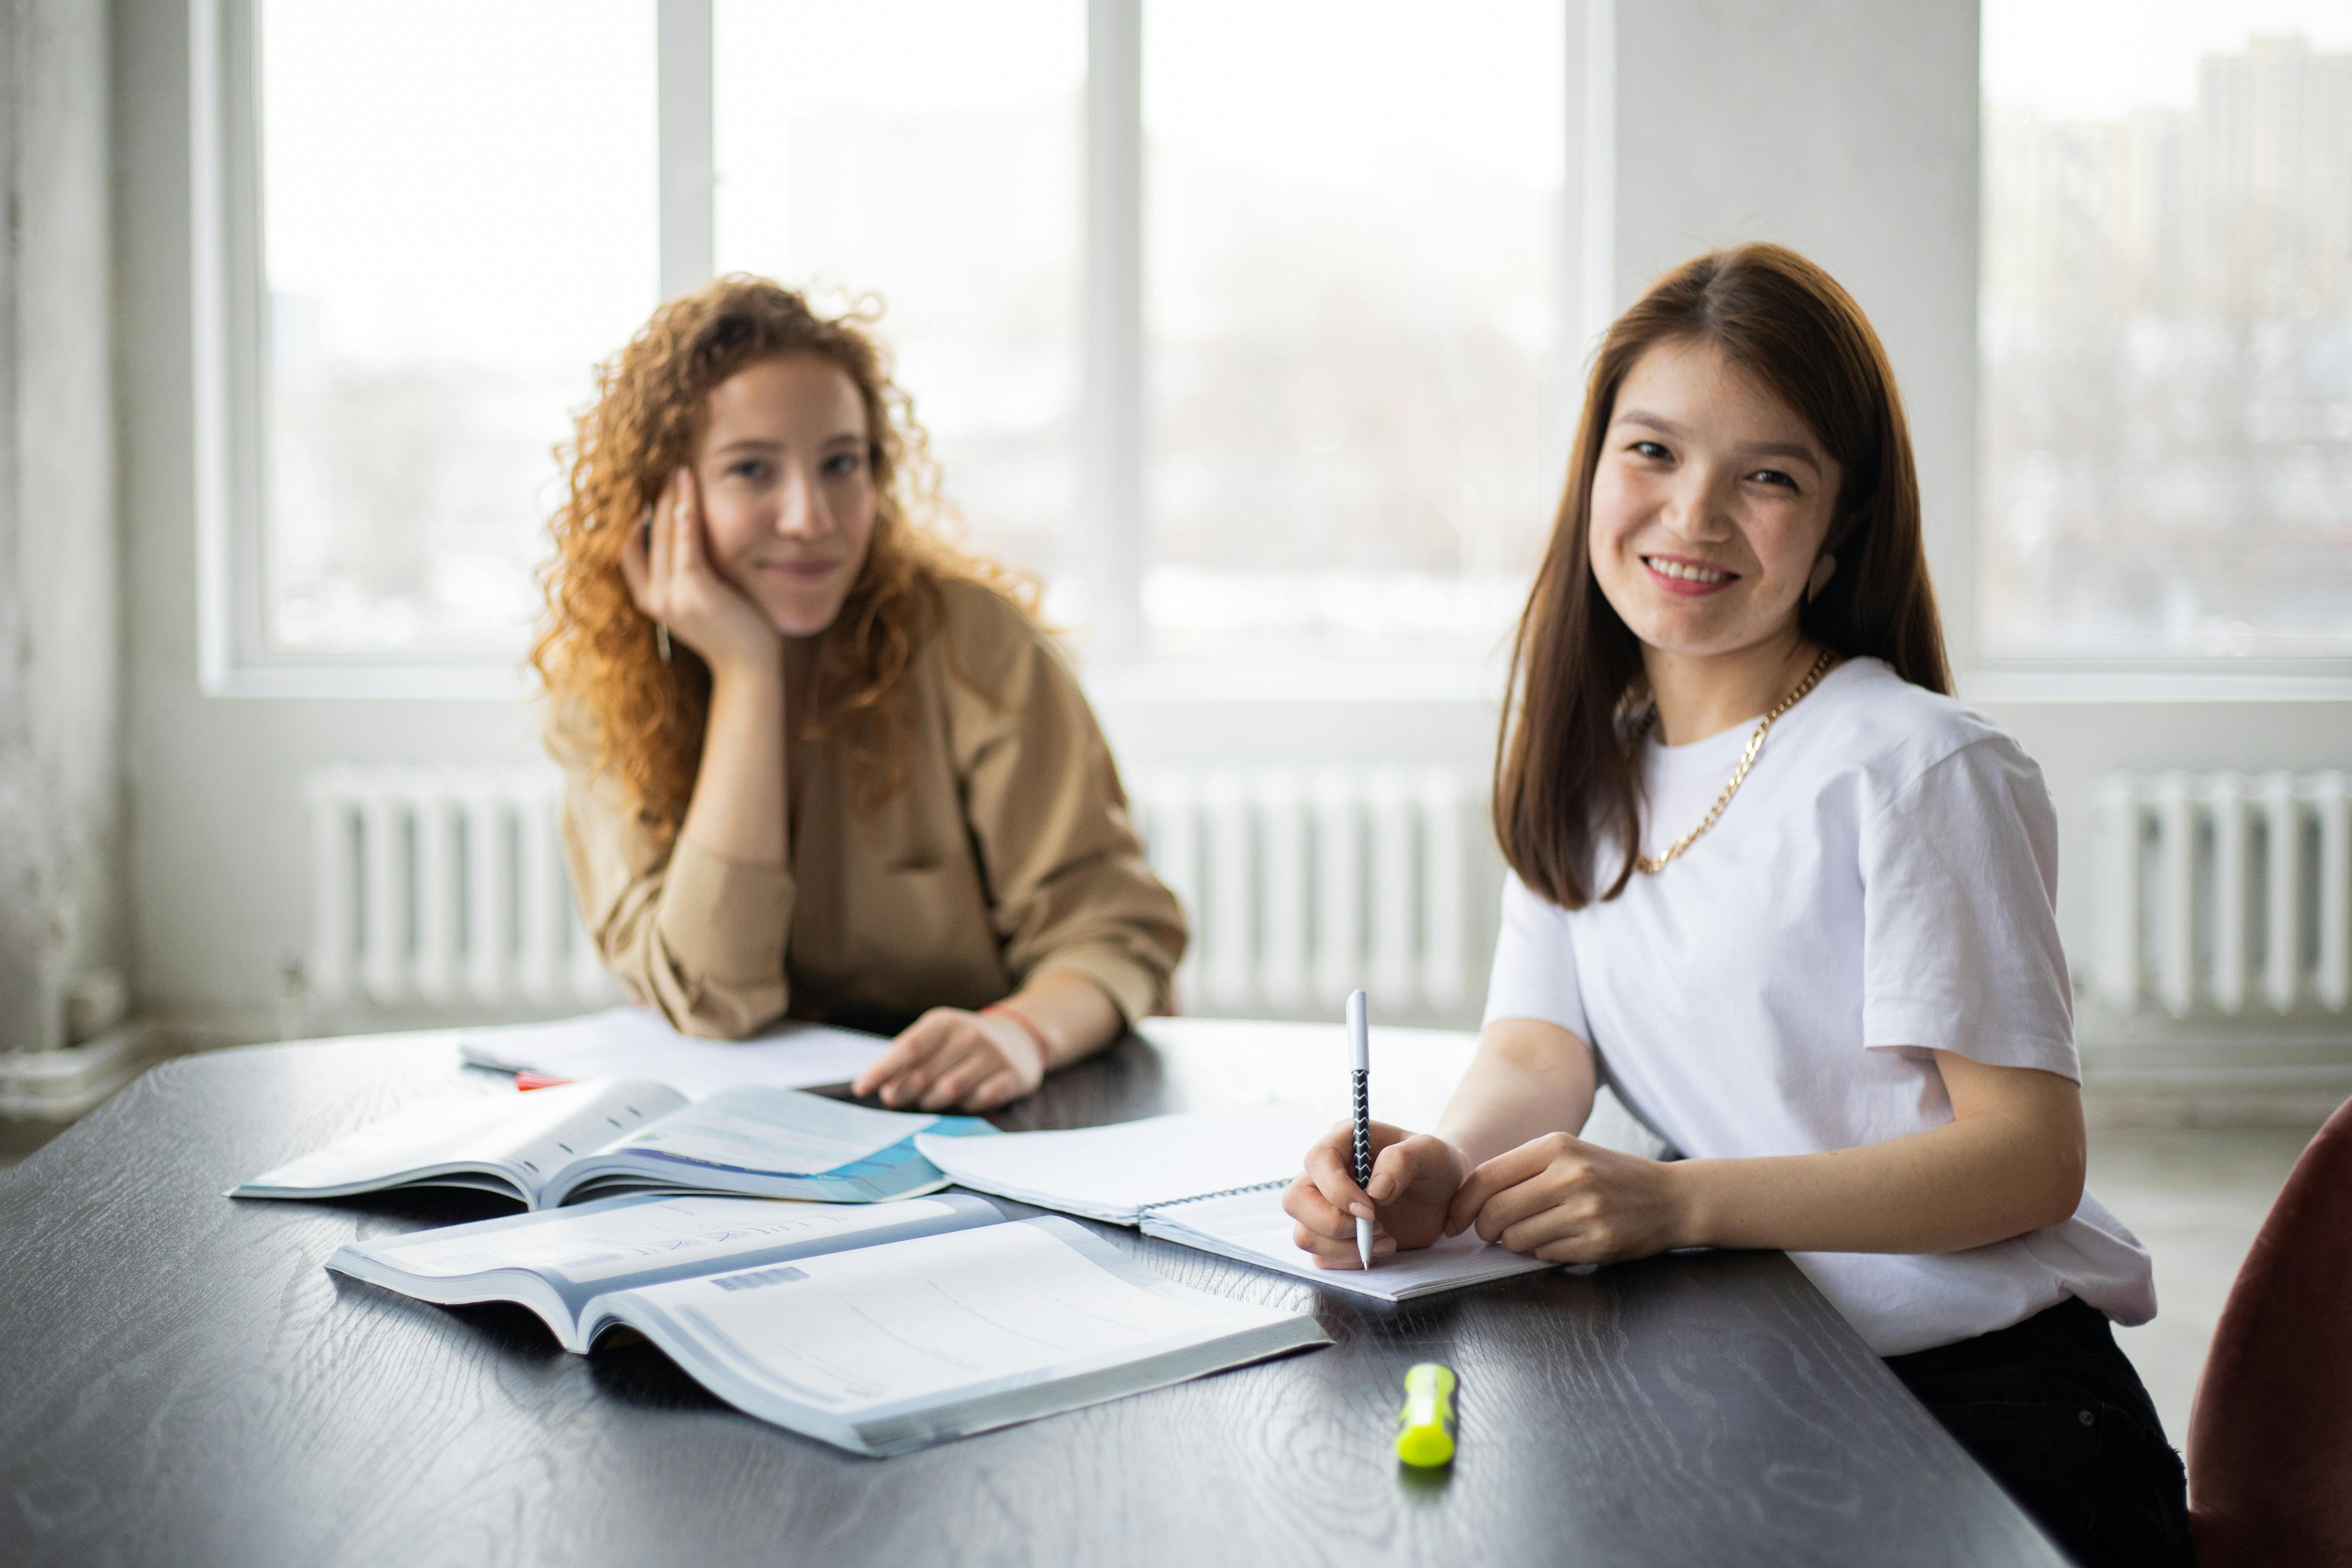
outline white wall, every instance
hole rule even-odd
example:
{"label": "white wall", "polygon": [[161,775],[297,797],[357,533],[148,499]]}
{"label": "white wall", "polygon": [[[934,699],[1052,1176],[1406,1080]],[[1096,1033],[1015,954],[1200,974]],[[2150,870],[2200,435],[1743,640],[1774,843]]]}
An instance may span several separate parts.
{"label": "white wall", "polygon": [[[1612,190],[1605,298],[1622,306],[1657,271],[1709,245],[1768,237],[1806,250],[1841,278],[1871,313],[1892,355],[1915,426],[1934,566],[1958,652],[1967,663],[1976,469],[1977,5],[1969,0],[1588,0],[1613,21],[1614,106],[1597,140]],[[127,710],[138,986],[148,1002],[249,1022],[269,1016],[280,963],[303,950],[309,917],[296,783],[303,768],[330,760],[520,760],[536,754],[532,717],[519,706],[488,701],[298,700],[203,696],[196,680],[188,300],[187,10],[184,0],[117,0],[115,100],[122,174],[118,215],[129,616]],[[1339,676],[1297,671],[1105,672],[1093,682],[1105,725],[1129,768],[1207,760],[1445,762],[1483,770],[1494,745],[1493,679],[1390,669]],[[2070,683],[2007,675],[1964,683],[2043,761],[2063,816],[2063,931],[2076,952],[2087,952],[2088,781],[2111,766],[2352,766],[2352,703],[2322,701],[2172,700],[2167,682]]]}
{"label": "white wall", "polygon": [[117,749],[118,565],[111,376],[105,5],[63,0],[25,0],[0,12],[0,57],[5,57],[5,174],[10,237],[0,268],[0,1048],[47,1048],[66,1043],[65,994],[82,975],[120,963],[121,942],[121,777]]}

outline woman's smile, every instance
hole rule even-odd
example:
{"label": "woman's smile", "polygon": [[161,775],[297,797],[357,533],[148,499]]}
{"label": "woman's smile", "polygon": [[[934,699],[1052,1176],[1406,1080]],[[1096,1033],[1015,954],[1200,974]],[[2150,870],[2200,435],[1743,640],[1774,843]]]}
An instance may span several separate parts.
{"label": "woman's smile", "polygon": [[1645,553],[1639,556],[1656,587],[1678,596],[1703,596],[1720,592],[1739,580],[1740,574],[1685,557],[1660,553]]}

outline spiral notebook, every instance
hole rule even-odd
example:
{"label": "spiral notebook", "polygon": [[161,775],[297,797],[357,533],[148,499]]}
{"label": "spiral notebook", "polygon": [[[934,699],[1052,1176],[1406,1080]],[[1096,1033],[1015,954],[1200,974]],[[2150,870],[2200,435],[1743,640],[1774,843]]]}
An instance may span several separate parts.
{"label": "spiral notebook", "polygon": [[1370,1298],[1397,1301],[1542,1269],[1551,1266],[1481,1241],[1474,1233],[1380,1260],[1371,1270],[1324,1269],[1291,1242],[1292,1223],[1281,1208],[1281,1193],[1299,1170],[1304,1151],[1334,1125],[1328,1110],[1278,1104],[1234,1111],[1182,1113],[1096,1128],[963,1139],[916,1135],[916,1148],[956,1183],[964,1187],[1111,1224],[1138,1227],[1148,1235]]}

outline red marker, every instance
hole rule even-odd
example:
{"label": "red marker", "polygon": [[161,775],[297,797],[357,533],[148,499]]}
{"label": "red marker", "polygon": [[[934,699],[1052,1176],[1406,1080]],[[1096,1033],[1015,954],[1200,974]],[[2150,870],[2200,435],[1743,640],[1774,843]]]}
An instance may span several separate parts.
{"label": "red marker", "polygon": [[529,1070],[520,1070],[515,1074],[515,1087],[520,1091],[533,1090],[567,1084],[572,1080],[554,1075]]}

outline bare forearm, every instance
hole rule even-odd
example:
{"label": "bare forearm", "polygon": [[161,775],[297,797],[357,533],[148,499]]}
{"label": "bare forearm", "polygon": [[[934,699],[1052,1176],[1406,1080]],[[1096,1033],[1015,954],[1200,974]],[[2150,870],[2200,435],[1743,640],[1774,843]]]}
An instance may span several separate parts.
{"label": "bare forearm", "polygon": [[1811,1251],[1945,1253],[1994,1243],[2063,1221],[2079,1204],[2082,1182],[2080,1152],[2032,1119],[1990,1112],[1877,1144],[1792,1156],[1683,1162],[1667,1169],[1684,1191],[1686,1225],[1676,1244]]}
{"label": "bare forearm", "polygon": [[1530,1019],[1500,1019],[1482,1030],[1479,1048],[1438,1123],[1437,1135],[1462,1152],[1473,1166],[1550,1131],[1580,1131],[1592,1109],[1596,1080],[1589,1047],[1570,1031]]}
{"label": "bare forearm", "polygon": [[1046,971],[1036,974],[1003,1004],[1029,1020],[1044,1037],[1047,1049],[1045,1069],[1052,1070],[1092,1055],[1123,1032],[1124,1022],[1117,1007],[1098,986],[1078,974],[1066,971]]}
{"label": "bare forearm", "polygon": [[787,858],[783,680],[781,667],[715,674],[701,760],[682,832],[703,848],[729,859],[751,864],[782,865]]}

